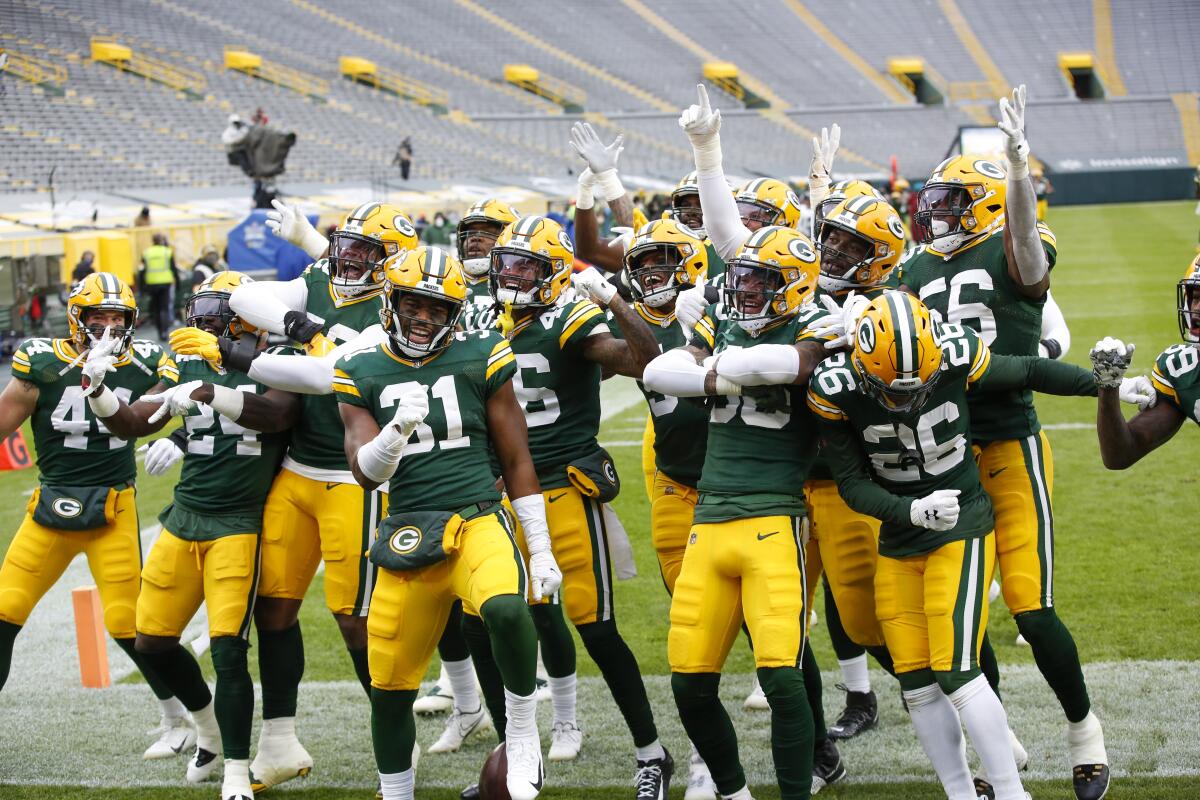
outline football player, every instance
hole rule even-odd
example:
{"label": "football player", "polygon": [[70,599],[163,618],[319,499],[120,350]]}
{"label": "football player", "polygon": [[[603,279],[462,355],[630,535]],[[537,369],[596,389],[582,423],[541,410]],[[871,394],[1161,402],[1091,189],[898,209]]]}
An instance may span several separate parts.
{"label": "football player", "polygon": [[1090,353],[1095,375],[1100,388],[1097,412],[1097,432],[1103,464],[1111,470],[1126,469],[1174,436],[1188,418],[1200,424],[1200,272],[1200,256],[1196,256],[1177,285],[1177,309],[1180,332],[1185,343],[1170,346],[1157,357],[1151,378],[1152,390],[1141,411],[1127,422],[1119,408],[1125,373],[1132,359],[1135,346],[1113,339],[1100,340]]}
{"label": "football player", "polygon": [[906,292],[887,292],[870,302],[854,327],[853,350],[823,361],[809,381],[808,405],[821,421],[823,449],[832,464],[841,496],[855,511],[882,520],[875,583],[875,604],[915,730],[949,798],[973,798],[977,793],[965,759],[959,716],[983,764],[995,799],[1024,800],[1003,707],[978,667],[979,649],[987,619],[986,595],[996,561],[992,503],[980,482],[979,469],[968,451],[968,391],[1036,390],[1085,396],[1097,390],[1091,375],[1077,367],[1033,356],[992,356],[982,337],[967,327],[936,323],[923,303]]}
{"label": "football player", "polygon": [[[532,800],[542,788],[543,770],[535,712],[536,633],[526,605],[527,579],[535,601],[555,593],[562,577],[551,551],[545,505],[527,446],[524,420],[514,388],[517,363],[507,341],[494,331],[458,332],[455,328],[469,294],[459,262],[439,248],[419,247],[389,258],[385,265],[386,292],[383,322],[389,341],[338,360],[332,383],[344,422],[346,455],[357,479],[367,490],[388,481],[390,504],[371,557],[381,568],[368,618],[373,738],[384,800],[412,800],[414,780],[410,757],[416,737],[411,705],[456,597],[484,620],[504,687],[508,793],[516,800]],[[494,451],[530,554],[528,574],[491,471],[490,454]]]}
{"label": "football player", "polygon": [[[938,165],[919,194],[916,227],[923,232],[926,246],[915,251],[902,265],[904,287],[920,297],[940,321],[964,324],[974,329],[996,354],[1036,355],[1041,337],[1041,315],[1056,254],[1054,235],[1036,219],[1034,190],[1029,178],[1028,145],[1024,133],[1025,87],[1000,100],[1000,127],[1004,134],[1008,169],[979,156],[957,155]],[[1067,719],[1067,735],[1074,790],[1079,800],[1095,800],[1105,794],[1110,777],[1101,724],[1093,712],[1073,636],[1055,613],[1053,585],[1052,453],[1028,391],[978,392],[971,397],[971,437],[979,460],[981,481],[996,504],[996,546],[1004,598],[1044,677],[1056,695]]]}
{"label": "football player", "polygon": [[[297,614],[319,562],[325,562],[324,583],[327,606],[334,616],[363,689],[369,692],[366,622],[375,570],[364,556],[373,539],[386,502],[382,492],[365,490],[355,482],[343,452],[343,431],[337,403],[328,388],[332,364],[322,359],[299,359],[281,354],[239,351],[204,331],[186,327],[172,337],[172,348],[183,356],[222,348],[211,360],[274,388],[309,393],[302,400],[301,416],[265,506],[262,539],[262,566],[255,611],[265,717],[252,770],[256,790],[264,789],[309,772],[314,764],[295,733],[295,716],[299,684],[303,673],[303,644]],[[311,265],[302,276],[288,282],[257,282],[240,285],[230,297],[231,310],[250,325],[290,338],[315,356],[358,339],[360,332],[378,324],[382,304],[384,259],[417,246],[416,232],[408,218],[395,206],[370,202],[353,210],[328,240],[329,256]],[[297,237],[298,216],[285,206],[280,231]],[[315,239],[305,247],[310,254],[319,246]]]}
{"label": "football player", "polygon": [[[139,310],[131,289],[113,273],[97,272],[77,283],[67,299],[67,338],[29,338],[13,353],[12,379],[0,395],[0,438],[6,438],[31,419],[40,485],[0,567],[0,689],[7,682],[15,639],[39,600],[78,554],[85,553],[103,605],[105,628],[143,674],[163,707],[159,739],[144,754],[151,759],[189,752],[195,742],[195,728],[184,707],[135,647],[135,618],[142,556],[135,500],[136,463],[132,443],[115,436],[97,417],[89,401],[97,394],[133,400],[149,392],[160,392],[178,377],[175,364],[157,343],[133,339]],[[83,363],[90,353],[99,353],[90,364]]]}
{"label": "football player", "polygon": [[774,766],[783,798],[807,798],[814,786],[814,718],[801,669],[808,617],[804,549],[807,522],[802,487],[816,450],[815,426],[803,406],[802,386],[825,351],[807,327],[824,313],[811,303],[817,284],[817,256],[806,236],[793,229],[775,226],[755,230],[727,266],[723,316],[704,315],[689,345],[663,353],[648,366],[643,381],[649,390],[680,398],[714,397],[694,519],[672,601],[668,650],[674,694],[684,728],[708,766],[722,797],[750,798],[732,724],[717,695],[722,666],[743,619],[753,643],[758,678],[771,707]]}
{"label": "football player", "polygon": [[[113,433],[132,440],[159,430],[174,416],[184,416],[186,440],[182,471],[171,502],[159,516],[163,528],[142,568],[143,582],[137,605],[137,648],[190,711],[198,726],[198,744],[186,770],[189,782],[200,782],[213,773],[224,755],[223,800],[251,800],[250,755],[254,693],[247,662],[248,637],[259,572],[260,535],[264,503],[286,446],[286,432],[299,416],[298,396],[267,387],[194,356],[178,356],[178,382],[162,393],[145,396],[131,406],[109,391],[99,394],[91,405]],[[250,278],[233,270],[210,276],[186,304],[186,323],[231,341],[247,337],[258,349],[265,347],[266,335],[241,322],[228,307],[230,292]],[[207,607],[212,659],[216,674],[215,698],[206,683],[195,658],[180,643],[180,635],[203,601]]]}
{"label": "football player", "polygon": [[[593,300],[570,300],[564,293],[572,282],[574,250],[571,240],[554,220],[532,215],[507,226],[492,251],[490,283],[493,298],[506,309],[498,323],[509,341],[517,362],[516,395],[525,412],[530,451],[547,506],[551,539],[564,574],[560,608],[575,626],[587,650],[600,669],[633,736],[637,762],[637,797],[664,798],[674,769],[671,757],[661,745],[637,662],[618,630],[614,614],[608,530],[601,504],[614,498],[620,486],[611,459],[596,442],[600,416],[599,393],[602,373],[638,377],[659,348],[647,324],[616,294],[616,289],[594,268],[574,275],[575,290]],[[560,697],[574,696],[574,686],[556,688],[555,674],[574,684],[574,652],[547,642],[546,634],[561,638],[544,621],[542,609],[531,608],[542,635],[543,655],[555,694],[555,720],[574,719],[574,708],[559,709]],[[468,615],[464,625],[497,728],[502,730],[494,691],[489,691],[487,642],[477,620]],[[571,757],[579,750],[582,736],[577,726],[555,724],[550,758]],[[604,311],[605,306],[625,338],[621,341],[610,332]],[[553,664],[555,658],[570,656],[570,664]]]}

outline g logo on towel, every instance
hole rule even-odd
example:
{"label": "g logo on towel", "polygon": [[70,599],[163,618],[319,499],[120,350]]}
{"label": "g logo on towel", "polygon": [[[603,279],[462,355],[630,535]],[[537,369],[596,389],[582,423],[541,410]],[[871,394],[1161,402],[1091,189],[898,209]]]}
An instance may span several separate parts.
{"label": "g logo on towel", "polygon": [[65,497],[56,500],[52,503],[52,507],[55,513],[64,518],[70,519],[79,516],[83,509],[82,505],[77,499]]}
{"label": "g logo on towel", "polygon": [[396,531],[391,537],[389,541],[390,548],[396,553],[400,555],[406,555],[414,551],[421,543],[422,535],[421,530],[414,526],[406,526]]}

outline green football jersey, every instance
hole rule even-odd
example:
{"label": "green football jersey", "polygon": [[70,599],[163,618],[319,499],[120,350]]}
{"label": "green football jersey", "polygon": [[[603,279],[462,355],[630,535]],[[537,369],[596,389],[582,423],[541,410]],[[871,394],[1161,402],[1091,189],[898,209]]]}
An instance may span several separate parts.
{"label": "green football jersey", "polygon": [[1163,396],[1186,416],[1200,425],[1200,350],[1194,344],[1176,344],[1163,351],[1156,360],[1151,379],[1156,391]]}
{"label": "green football jersey", "polygon": [[710,239],[705,239],[705,246],[708,262],[707,278],[711,280],[724,275],[726,269],[726,265],[724,261],[717,253]]}
{"label": "green football jersey", "polygon": [[[968,388],[986,375],[991,363],[990,351],[974,331],[959,325],[943,324],[937,327],[943,355],[942,371],[936,387],[918,410],[902,414],[891,413],[863,390],[862,380],[844,352],[831,356],[818,365],[809,382],[808,405],[821,421],[826,454],[839,481],[839,488],[851,508],[881,519],[880,553],[893,558],[927,553],[946,543],[986,535],[994,527],[991,502],[983,488],[970,447],[971,421],[968,410]],[[934,531],[910,524],[909,510],[912,500],[940,490],[959,489],[960,519],[950,531]],[[842,450],[837,433],[852,430],[852,446]]]}
{"label": "green football jersey", "polygon": [[[307,268],[302,277],[308,287],[306,310],[309,317],[322,323],[322,334],[338,345],[351,340],[367,328],[380,322],[379,312],[383,307],[382,294],[372,294],[366,297],[340,301],[334,292],[327,260],[323,259]],[[337,400],[331,395],[306,395],[300,395],[302,404],[300,422],[293,431],[288,456],[299,464],[319,469],[348,472],[349,468],[344,455],[344,432],[337,406]]]}
{"label": "green football jersey", "polygon": [[569,486],[566,470],[567,464],[599,452],[597,440],[600,418],[601,366],[582,355],[581,346],[588,336],[608,330],[605,313],[589,300],[567,301],[521,320],[508,337],[519,369],[513,381],[517,398],[524,411],[528,428],[529,449],[541,486],[544,490]]}
{"label": "green football jersey", "polygon": [[[133,441],[114,436],[94,414],[81,391],[82,362],[69,339],[31,338],[23,341],[13,356],[12,376],[38,386],[39,394],[31,421],[41,483],[49,485],[72,486],[115,486],[135,481],[136,469]],[[128,354],[116,364],[116,371],[107,375],[103,383],[126,403],[131,403],[160,382],[173,383],[178,375],[175,363],[157,343],[135,339]]]}
{"label": "green football jersey", "polygon": [[490,293],[489,281],[485,278],[475,283],[468,282],[469,296],[461,317],[460,324],[463,329],[468,331],[481,330],[489,330],[495,328],[498,311],[494,300]]}
{"label": "green football jersey", "polygon": [[456,332],[446,349],[419,367],[393,353],[388,344],[350,354],[336,363],[333,387],[337,402],[367,408],[382,427],[392,421],[398,396],[417,385],[430,394],[429,413],[412,434],[389,486],[389,514],[423,510],[458,511],[473,504],[500,501],[489,457],[490,445],[486,401],[517,373],[517,364],[508,342],[496,331]]}
{"label": "green football jersey", "polygon": [[[696,523],[712,523],[734,519],[777,515],[804,516],[803,486],[816,454],[817,438],[816,422],[804,407],[804,386],[792,384],[746,388],[741,396],[716,396],[709,415],[705,460],[698,486],[700,496],[695,515]],[[806,341],[819,341],[807,327],[827,314],[816,306],[810,304],[789,320],[753,337],[734,321],[716,318],[717,307],[713,305],[697,325],[691,344],[715,353],[767,344],[793,344]]]}
{"label": "green football jersey", "polygon": [[[183,418],[188,439],[181,474],[174,491],[173,506],[193,514],[213,517],[216,524],[197,530],[167,521],[172,507],[163,512],[162,523],[180,538],[204,540],[231,533],[256,532],[259,527],[252,527],[251,531],[237,530],[246,526],[234,522],[232,530],[218,522],[228,516],[247,516],[260,521],[263,507],[288,441],[288,433],[262,433],[245,428],[233,420],[217,413],[207,404],[199,404],[195,414]],[[180,383],[197,380],[253,394],[264,394],[269,388],[242,374],[215,369],[200,356],[182,355],[177,357]],[[291,348],[272,348],[274,354]]]}
{"label": "green football jersey", "polygon": [[[1002,228],[949,258],[922,247],[914,249],[901,266],[901,281],[916,293],[935,314],[935,319],[964,325],[976,331],[992,351],[998,354],[1025,356],[1037,355],[1041,336],[1043,299],[1033,300],[1020,293],[1009,273]],[[972,439],[983,442],[1024,438],[1036,434],[1040,429],[1030,390],[980,392],[970,400]],[[1055,238],[1047,226],[1037,223],[1050,267],[1056,262]]]}
{"label": "green football jersey", "polygon": [[[701,398],[679,398],[650,391],[639,379],[638,384],[648,404],[655,433],[654,448],[656,468],[676,482],[695,487],[700,478],[706,447],[708,412]],[[673,313],[665,317],[639,303],[634,305],[634,310],[647,322],[663,352],[683,346],[686,342],[683,332]],[[613,326],[612,333],[618,338],[624,338],[618,326]]]}

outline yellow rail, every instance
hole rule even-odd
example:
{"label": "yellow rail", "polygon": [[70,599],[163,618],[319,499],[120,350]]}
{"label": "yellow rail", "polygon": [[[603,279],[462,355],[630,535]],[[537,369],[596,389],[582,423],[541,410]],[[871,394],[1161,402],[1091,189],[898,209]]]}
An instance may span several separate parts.
{"label": "yellow rail", "polygon": [[267,59],[242,47],[226,46],[224,53],[225,68],[241,72],[255,78],[269,82],[324,103],[329,90],[329,82],[321,78]]}
{"label": "yellow rail", "polygon": [[374,62],[363,58],[344,56],[339,61],[340,72],[347,78],[399,96],[442,113],[448,111],[450,100],[449,93],[443,89],[423,82],[397,71],[381,67]]}
{"label": "yellow rail", "polygon": [[560,79],[545,74],[533,67],[526,64],[509,64],[504,66],[504,78],[509,83],[541,97],[560,106],[569,113],[579,113],[583,111],[587,96],[584,90]]}
{"label": "yellow rail", "polygon": [[68,79],[68,71],[63,65],[23,53],[0,47],[0,52],[8,55],[5,71],[19,78],[35,84],[44,85],[61,86]]}
{"label": "yellow rail", "polygon": [[123,71],[133,73],[198,98],[202,96],[207,84],[206,78],[200,72],[181,67],[166,61],[144,55],[107,37],[92,37],[91,42],[91,60],[109,64]]}

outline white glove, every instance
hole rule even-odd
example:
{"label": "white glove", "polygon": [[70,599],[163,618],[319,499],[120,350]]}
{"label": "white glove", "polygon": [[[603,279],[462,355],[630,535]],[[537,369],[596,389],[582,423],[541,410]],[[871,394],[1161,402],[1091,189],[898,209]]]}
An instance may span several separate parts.
{"label": "white glove", "polygon": [[120,344],[120,339],[111,336],[111,328],[106,327],[100,339],[92,342],[87,351],[87,356],[82,368],[82,376],[83,396],[87,397],[99,391],[102,386],[107,373],[116,371],[115,363],[119,358],[116,352]]}
{"label": "white glove", "polygon": [[1092,348],[1089,354],[1093,367],[1093,372],[1098,388],[1119,388],[1132,359],[1135,347],[1132,343],[1127,345],[1120,340],[1112,337],[1105,337]]}
{"label": "white glove", "polygon": [[925,497],[914,500],[910,507],[910,520],[913,525],[937,531],[944,531],[952,529],[958,521],[960,510],[958,498],[960,490],[937,490]]}
{"label": "white glove", "polygon": [[712,110],[704,84],[698,84],[698,103],[690,106],[683,111],[679,119],[679,125],[687,135],[693,148],[697,172],[711,174],[721,168],[721,155],[719,133],[721,122],[720,110]]}
{"label": "white glove", "polygon": [[870,304],[868,299],[851,291],[846,297],[843,304],[839,306],[836,300],[831,295],[822,295],[819,299],[829,313],[815,321],[809,327],[811,332],[819,338],[834,337],[825,342],[825,349],[835,350],[853,345],[859,319]]}
{"label": "white glove", "polygon": [[613,226],[609,231],[615,235],[608,243],[609,247],[619,248],[623,251],[628,251],[635,236],[635,232],[632,227],[622,226]]}
{"label": "white glove", "polygon": [[607,146],[603,144],[592,126],[586,122],[577,122],[571,127],[570,145],[587,164],[592,173],[597,176],[610,170],[616,170],[619,157],[623,149],[623,134],[618,134],[611,144]]}
{"label": "white glove", "polygon": [[152,476],[162,475],[183,458],[184,452],[170,436],[164,436],[151,443],[145,444],[138,448],[138,452],[145,453],[144,463],[148,474]]}
{"label": "white glove", "polygon": [[532,594],[535,601],[539,601],[544,597],[552,596],[560,588],[562,581],[562,574],[551,551],[546,550],[538,553],[531,554],[529,558],[529,569]]}
{"label": "white glove", "polygon": [[834,123],[830,129],[822,128],[819,137],[814,136],[812,140],[813,153],[810,165],[810,187],[816,186],[820,188],[830,185],[834,159],[840,143],[840,126]]}
{"label": "white glove", "polygon": [[1157,401],[1157,393],[1149,379],[1145,376],[1123,377],[1119,387],[1119,398],[1121,402],[1136,405],[1140,412],[1154,407]]}
{"label": "white glove", "polygon": [[148,423],[155,423],[167,416],[181,416],[189,414],[196,409],[198,402],[190,397],[191,393],[203,382],[199,380],[192,380],[168,389],[162,393],[150,395],[143,395],[139,398],[139,402],[157,403],[162,405],[148,418]]}
{"label": "white glove", "polygon": [[320,258],[328,246],[328,241],[312,225],[304,214],[295,206],[290,206],[274,198],[271,203],[274,209],[267,212],[266,224],[273,234],[302,249],[311,257],[315,259]]}
{"label": "white glove", "polygon": [[683,330],[686,342],[690,340],[696,325],[704,315],[708,305],[705,295],[706,278],[702,275],[694,286],[679,293],[676,298],[675,313],[677,321]]}
{"label": "white glove", "polygon": [[608,304],[617,293],[616,289],[598,269],[589,266],[585,269],[573,273],[571,280],[576,290],[582,293],[591,300],[602,307],[607,307]]}
{"label": "white glove", "polygon": [[422,422],[429,412],[428,397],[425,387],[414,387],[406,390],[398,398],[396,411],[389,427],[394,428],[400,435],[404,442],[408,440],[418,425]]}
{"label": "white glove", "polygon": [[1000,119],[996,126],[1006,135],[1005,154],[1009,164],[1009,177],[1013,180],[1024,180],[1029,176],[1028,163],[1029,146],[1026,140],[1024,131],[1025,123],[1026,86],[1023,84],[1013,90],[1011,98],[1003,97],[999,99],[999,109]]}

